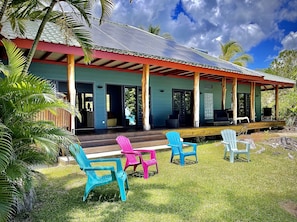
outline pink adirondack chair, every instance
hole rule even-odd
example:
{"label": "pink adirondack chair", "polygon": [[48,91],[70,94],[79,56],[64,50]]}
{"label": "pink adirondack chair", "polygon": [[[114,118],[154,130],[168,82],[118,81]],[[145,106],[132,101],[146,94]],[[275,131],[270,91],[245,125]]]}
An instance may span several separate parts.
{"label": "pink adirondack chair", "polygon": [[[134,172],[135,172],[138,165],[142,165],[144,173],[144,179],[147,179],[149,176],[149,169],[148,171],[149,166],[155,165],[156,167],[156,171],[158,174],[158,167],[155,150],[144,149],[140,149],[134,150],[128,138],[124,136],[117,136],[116,140],[121,149],[121,153],[123,153],[126,157],[126,161],[124,169],[125,171],[129,166],[133,166]],[[150,159],[146,158],[146,160],[142,155],[142,153],[149,153],[150,155]]]}

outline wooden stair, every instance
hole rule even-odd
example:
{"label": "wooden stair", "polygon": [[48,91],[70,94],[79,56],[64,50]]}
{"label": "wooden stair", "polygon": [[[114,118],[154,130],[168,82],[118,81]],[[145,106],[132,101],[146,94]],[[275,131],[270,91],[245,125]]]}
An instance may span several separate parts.
{"label": "wooden stair", "polygon": [[[97,134],[93,133],[78,135],[78,137],[85,152],[88,158],[94,158],[112,156],[121,156],[120,148],[116,141],[116,136],[122,135],[128,137],[134,149],[145,148],[156,149],[170,149],[167,145],[168,141],[163,133],[163,130],[152,130],[148,131],[144,131],[122,132],[110,132]],[[63,164],[74,163],[73,158],[69,157],[61,156],[58,161]]]}

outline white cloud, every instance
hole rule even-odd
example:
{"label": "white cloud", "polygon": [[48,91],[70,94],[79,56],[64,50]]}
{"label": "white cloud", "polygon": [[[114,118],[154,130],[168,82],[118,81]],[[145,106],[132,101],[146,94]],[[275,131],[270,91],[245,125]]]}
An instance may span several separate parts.
{"label": "white cloud", "polygon": [[281,42],[283,46],[283,48],[289,50],[293,49],[297,49],[297,31],[295,32],[291,32],[286,36],[284,38]]}
{"label": "white cloud", "polygon": [[[133,0],[131,4],[126,0],[114,0],[115,6],[111,18],[114,21],[139,27],[147,28],[150,25],[159,25],[161,29],[161,33],[168,33],[173,37],[175,41],[186,46],[203,49],[209,52],[209,54],[218,56],[220,53],[219,41],[224,43],[231,40],[235,40],[242,45],[245,51],[248,51],[263,41],[269,39],[275,39],[280,42],[282,38],[284,47],[289,47],[294,38],[288,36],[284,38],[283,30],[280,30],[278,23],[284,20],[293,21],[297,21],[297,0],[268,0],[247,0],[243,1],[225,0],[183,0],[181,5],[179,0]],[[176,5],[183,6],[184,11],[179,14],[176,13]],[[296,35],[295,40],[296,44]]]}

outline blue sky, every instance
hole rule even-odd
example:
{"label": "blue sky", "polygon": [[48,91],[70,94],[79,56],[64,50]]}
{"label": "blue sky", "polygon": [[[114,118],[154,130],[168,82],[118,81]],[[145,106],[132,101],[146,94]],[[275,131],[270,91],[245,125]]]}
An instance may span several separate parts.
{"label": "blue sky", "polygon": [[[297,49],[297,0],[133,0],[131,4],[126,0],[114,0],[114,8],[110,20],[117,22],[134,26],[146,28],[150,25],[154,26],[159,25],[161,29],[161,33],[169,33],[174,39],[178,43],[188,47],[192,47],[208,51],[209,55],[219,56],[220,52],[220,42],[225,43],[231,40],[237,41],[244,49],[248,53],[254,57],[254,61],[248,65],[249,68],[256,69],[260,69],[267,68],[274,58],[278,55],[280,51],[287,49]],[[99,6],[94,10],[98,11]]]}

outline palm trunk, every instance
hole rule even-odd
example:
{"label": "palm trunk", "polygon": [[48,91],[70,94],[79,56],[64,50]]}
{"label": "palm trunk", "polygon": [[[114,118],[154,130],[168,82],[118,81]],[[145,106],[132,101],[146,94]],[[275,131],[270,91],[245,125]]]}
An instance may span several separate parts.
{"label": "palm trunk", "polygon": [[23,73],[27,73],[29,69],[31,63],[34,55],[36,51],[37,47],[38,44],[43,31],[46,24],[49,20],[51,12],[52,12],[53,8],[57,2],[57,0],[52,0],[52,1],[49,7],[48,8],[46,13],[40,25],[37,33],[32,46],[28,54],[26,63],[24,66]]}

